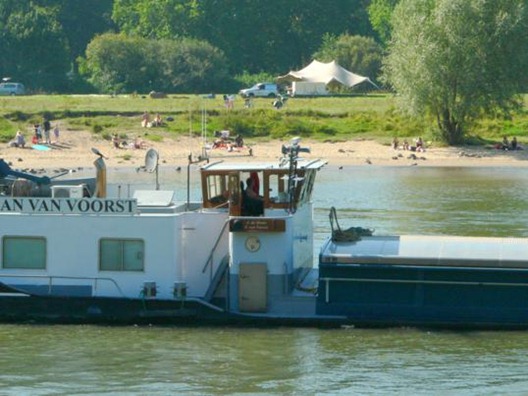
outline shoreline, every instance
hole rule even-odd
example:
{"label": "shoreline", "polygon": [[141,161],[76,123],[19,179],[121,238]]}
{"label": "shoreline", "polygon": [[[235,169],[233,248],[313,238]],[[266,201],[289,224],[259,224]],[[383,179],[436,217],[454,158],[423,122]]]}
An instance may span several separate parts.
{"label": "shoreline", "polygon": [[[371,140],[354,140],[332,143],[303,139],[300,146],[310,148],[310,153],[301,153],[302,158],[327,160],[330,165],[343,166],[387,166],[468,167],[528,167],[528,150],[506,151],[482,147],[432,147],[423,152],[415,152],[404,150],[395,150],[390,147]],[[86,131],[64,131],[59,142],[55,142],[49,146],[49,150],[41,151],[30,147],[22,148],[7,147],[7,143],[0,148],[0,157],[14,169],[26,169],[39,170],[83,168],[91,166],[96,157],[91,151],[92,146],[98,149],[107,157],[106,162],[107,167],[137,168],[144,165],[146,149],[114,149],[111,142],[104,140]],[[159,152],[159,168],[187,166],[190,153],[196,160],[203,152],[203,143],[200,137],[179,137],[175,139],[166,138],[161,142],[146,141],[147,148],[154,148]],[[282,158],[281,145],[289,145],[288,141],[274,140],[255,143],[248,141],[252,156],[247,147],[231,152],[225,149],[208,150],[210,161],[259,162],[274,162]]]}

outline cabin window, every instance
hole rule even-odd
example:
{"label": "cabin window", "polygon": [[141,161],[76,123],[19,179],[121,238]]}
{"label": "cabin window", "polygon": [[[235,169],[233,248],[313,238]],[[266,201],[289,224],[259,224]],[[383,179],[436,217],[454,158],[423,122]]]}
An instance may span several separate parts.
{"label": "cabin window", "polygon": [[314,171],[310,171],[305,174],[303,182],[302,187],[301,193],[299,201],[303,203],[309,202],[311,198],[313,186],[315,178],[315,173]]}
{"label": "cabin window", "polygon": [[267,178],[267,184],[266,181],[268,193],[272,202],[276,204],[281,203],[288,203],[289,199],[288,194],[286,190],[287,187],[285,182],[284,173],[279,174],[269,174]]}
{"label": "cabin window", "polygon": [[227,204],[228,180],[227,182],[228,175],[224,174],[220,175],[216,174],[207,176],[206,189],[207,187],[206,195],[209,200],[209,204],[205,207],[219,207]]}
{"label": "cabin window", "polygon": [[46,269],[46,242],[45,238],[37,237],[3,237],[3,254],[2,258],[3,268],[22,269]]}
{"label": "cabin window", "polygon": [[105,239],[100,239],[100,244],[99,251],[100,257],[99,262],[101,271],[144,271],[144,241],[140,240]]}

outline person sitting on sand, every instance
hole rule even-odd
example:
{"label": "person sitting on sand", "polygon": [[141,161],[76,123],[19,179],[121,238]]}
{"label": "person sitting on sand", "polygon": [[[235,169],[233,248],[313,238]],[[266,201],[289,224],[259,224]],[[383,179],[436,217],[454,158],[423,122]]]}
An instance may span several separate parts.
{"label": "person sitting on sand", "polygon": [[510,144],[508,139],[507,136],[504,136],[501,145],[501,149],[506,151],[510,149]]}
{"label": "person sitting on sand", "polygon": [[25,139],[23,135],[20,130],[18,130],[15,136],[15,137],[9,144],[10,147],[14,147],[23,148],[25,147]]}
{"label": "person sitting on sand", "polygon": [[157,113],[152,123],[152,126],[157,127],[161,126],[162,124],[162,119],[159,113]]}
{"label": "person sitting on sand", "polygon": [[516,137],[513,137],[511,143],[511,149],[513,150],[517,150],[518,148],[518,143]]}
{"label": "person sitting on sand", "polygon": [[150,127],[151,125],[149,121],[150,118],[148,112],[145,111],[143,114],[142,118],[142,122],[141,123],[142,127],[147,128],[145,127]]}
{"label": "person sitting on sand", "polygon": [[238,147],[240,148],[244,146],[244,141],[241,135],[239,133],[236,137],[235,141],[236,145],[236,147]]}
{"label": "person sitting on sand", "polygon": [[419,137],[416,141],[416,151],[419,152],[424,152],[425,150],[424,143],[421,137]]}
{"label": "person sitting on sand", "polygon": [[139,137],[136,137],[133,144],[135,149],[146,149],[146,145],[144,141]]}

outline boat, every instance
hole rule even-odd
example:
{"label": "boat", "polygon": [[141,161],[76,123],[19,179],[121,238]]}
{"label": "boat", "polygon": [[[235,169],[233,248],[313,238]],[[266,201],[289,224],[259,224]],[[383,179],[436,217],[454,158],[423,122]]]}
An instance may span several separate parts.
{"label": "boat", "polygon": [[[146,154],[145,170],[156,173],[156,188],[132,190],[124,196],[109,194],[104,156],[96,149],[94,179],[68,181],[11,170],[5,163],[0,162],[0,177],[9,181],[0,191],[1,246],[0,285],[0,322],[271,326],[314,326],[478,328],[491,329],[528,328],[528,239],[442,236],[379,236],[361,227],[341,228],[334,208],[329,215],[331,231],[314,259],[312,192],[316,186],[317,173],[328,163],[321,159],[304,159],[300,139],[293,139],[288,146],[283,146],[280,161],[267,163],[213,160],[205,156],[194,158],[190,154],[187,169],[187,200],[177,201],[174,191],[160,189],[158,178],[158,153],[151,148]],[[190,172],[195,166],[199,170],[201,200],[190,201]]]}

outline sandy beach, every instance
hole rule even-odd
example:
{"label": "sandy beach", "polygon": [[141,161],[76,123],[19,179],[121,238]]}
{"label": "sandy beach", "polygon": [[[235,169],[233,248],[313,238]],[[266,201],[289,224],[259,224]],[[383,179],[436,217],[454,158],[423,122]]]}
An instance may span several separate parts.
{"label": "sandy beach", "polygon": [[[326,143],[306,139],[301,141],[301,146],[310,148],[310,153],[303,153],[302,157],[315,159],[319,158],[328,160],[329,164],[344,166],[465,166],[504,166],[519,167],[528,166],[528,150],[504,151],[491,148],[477,147],[428,147],[425,152],[413,152],[405,150],[395,150],[388,146],[369,140],[353,140],[335,143]],[[15,169],[31,169],[35,170],[68,169],[91,166],[96,157],[90,149],[94,147],[101,151],[107,158],[106,162],[108,167],[138,167],[144,164],[146,149],[114,149],[109,141],[103,140],[88,131],[63,131],[59,142],[54,142],[44,151],[31,148],[31,144],[25,148],[14,148],[4,144],[0,149],[0,156]],[[203,153],[204,143],[201,138],[181,137],[177,139],[166,138],[161,142],[147,142],[147,148],[155,148],[160,154],[160,167],[187,166],[190,153],[194,158]],[[255,161],[262,162],[278,160],[281,156],[281,146],[290,142],[276,141],[260,142],[245,141],[251,147],[252,155],[245,149],[230,151],[223,149],[215,149],[206,151],[212,160]]]}

